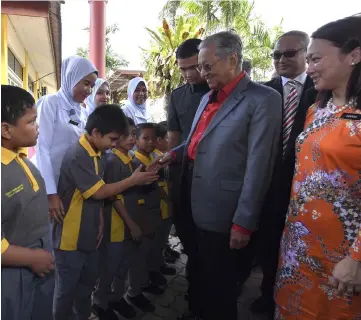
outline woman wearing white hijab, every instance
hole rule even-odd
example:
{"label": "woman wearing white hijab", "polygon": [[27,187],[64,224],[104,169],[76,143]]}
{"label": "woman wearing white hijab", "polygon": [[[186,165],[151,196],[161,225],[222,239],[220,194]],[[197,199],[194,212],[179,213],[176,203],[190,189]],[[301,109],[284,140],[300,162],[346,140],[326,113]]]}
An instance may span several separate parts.
{"label": "woman wearing white hijab", "polygon": [[48,95],[39,100],[37,105],[39,130],[39,135],[36,150],[36,158],[37,166],[45,181],[49,204],[49,215],[61,224],[64,215],[62,203],[57,193],[57,186],[59,178],[61,164],[65,153],[69,146],[77,141],[80,137],[85,127],[87,115],[86,109],[80,105],[91,93],[97,77],[97,71],[93,64],[87,59],[77,56],[71,56],[63,61],[61,72],[61,88],[56,94]]}
{"label": "woman wearing white hijab", "polygon": [[148,97],[148,90],[147,85],[144,79],[140,77],[136,77],[129,82],[127,91],[128,95],[128,99],[126,102],[124,107],[122,108],[126,116],[132,118],[136,125],[142,123],[153,122],[153,118],[148,112],[146,104],[146,101]]}
{"label": "woman wearing white hijab", "polygon": [[86,107],[88,114],[90,114],[94,111],[96,107],[109,103],[110,97],[110,88],[109,84],[106,80],[99,78],[97,78],[94,88],[93,87],[92,93],[85,101]]}

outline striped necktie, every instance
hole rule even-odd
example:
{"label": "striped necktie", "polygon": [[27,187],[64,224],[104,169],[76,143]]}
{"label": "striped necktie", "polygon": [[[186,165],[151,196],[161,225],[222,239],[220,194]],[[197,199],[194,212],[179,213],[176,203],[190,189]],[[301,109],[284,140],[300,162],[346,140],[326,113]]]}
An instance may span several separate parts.
{"label": "striped necktie", "polygon": [[283,155],[284,155],[291,132],[297,110],[298,102],[298,98],[295,81],[289,81],[286,85],[290,86],[290,91],[286,99],[284,107],[283,128]]}

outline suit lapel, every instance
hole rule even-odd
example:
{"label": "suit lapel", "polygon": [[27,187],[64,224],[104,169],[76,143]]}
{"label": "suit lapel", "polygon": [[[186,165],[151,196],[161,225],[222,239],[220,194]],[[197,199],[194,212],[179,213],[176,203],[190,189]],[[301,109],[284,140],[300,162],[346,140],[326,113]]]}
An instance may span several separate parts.
{"label": "suit lapel", "polygon": [[197,110],[192,124],[191,130],[188,136],[187,140],[186,145],[189,145],[191,138],[197,125],[204,110],[208,104],[209,98],[212,93],[212,91],[208,93],[203,97]]}
{"label": "suit lapel", "polygon": [[239,103],[244,97],[244,93],[247,89],[247,86],[250,80],[246,74],[239,82],[228,97],[221,106],[219,110],[218,110],[206,129],[201,140],[202,140],[219,124],[221,120],[229,114]]}

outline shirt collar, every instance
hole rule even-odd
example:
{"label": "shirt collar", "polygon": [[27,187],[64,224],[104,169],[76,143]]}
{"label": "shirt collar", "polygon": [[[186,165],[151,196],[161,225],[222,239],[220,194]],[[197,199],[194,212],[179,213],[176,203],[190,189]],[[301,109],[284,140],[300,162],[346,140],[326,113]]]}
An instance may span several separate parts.
{"label": "shirt collar", "polygon": [[113,147],[112,152],[125,164],[127,164],[131,162],[132,160],[132,158],[129,152],[128,153],[127,155],[118,150],[114,148]]}
{"label": "shirt collar", "polygon": [[[217,95],[217,101],[219,102],[223,102],[229,96],[236,86],[242,79],[245,75],[246,74],[245,71],[242,71],[238,76],[225,86],[219,91],[213,91],[215,95],[216,93]],[[211,96],[215,97],[213,95],[213,94]]]}
{"label": "shirt collar", "polygon": [[293,79],[288,78],[281,76],[282,85],[283,87],[290,81],[295,81],[303,86],[305,82],[307,77],[307,73],[305,72],[303,72],[295,78]]}
{"label": "shirt collar", "polygon": [[87,139],[85,134],[82,134],[79,140],[80,145],[87,151],[90,157],[99,157],[101,156],[101,152],[100,151],[96,152],[90,144],[88,140]]}
{"label": "shirt collar", "polygon": [[154,153],[159,156],[163,155],[163,152],[162,152],[156,148],[155,150],[154,148]]}
{"label": "shirt collar", "polygon": [[1,147],[1,160],[2,164],[7,165],[11,163],[17,156],[26,157],[27,155],[27,149],[25,148],[19,148],[17,152],[12,151],[3,147]]}
{"label": "shirt collar", "polygon": [[206,93],[211,90],[210,89],[207,83],[208,82],[202,82],[202,83],[190,85],[191,92],[194,93]]}
{"label": "shirt collar", "polygon": [[150,154],[149,158],[145,156],[138,151],[134,151],[134,153],[135,157],[139,159],[144,165],[148,166],[150,163],[152,159],[153,161],[153,158]]}

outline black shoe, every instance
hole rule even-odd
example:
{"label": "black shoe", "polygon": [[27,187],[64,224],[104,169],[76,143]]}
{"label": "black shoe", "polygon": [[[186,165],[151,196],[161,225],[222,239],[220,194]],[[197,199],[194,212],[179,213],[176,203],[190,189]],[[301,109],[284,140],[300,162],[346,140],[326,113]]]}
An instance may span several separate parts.
{"label": "black shoe", "polygon": [[134,297],[132,297],[128,294],[127,293],[127,298],[132,304],[143,312],[154,312],[155,310],[155,305],[142,294],[140,294]]}
{"label": "black shoe", "polygon": [[177,317],[177,320],[201,320],[201,317],[196,316],[191,313],[186,313],[182,315]]}
{"label": "black shoe", "polygon": [[143,286],[142,291],[148,293],[155,295],[162,295],[164,292],[166,290],[156,285],[152,284],[151,284],[146,287],[144,287]]}
{"label": "black shoe", "polygon": [[174,250],[168,245],[167,245],[165,249],[165,253],[166,253],[175,258],[175,259],[179,259],[180,257],[180,253],[178,251]]}
{"label": "black shoe", "polygon": [[175,268],[168,265],[169,264],[164,263],[160,268],[160,272],[164,275],[174,275],[176,274],[176,270]]}
{"label": "black shoe", "polygon": [[93,305],[93,308],[92,308],[94,312],[97,316],[99,320],[118,320],[118,316],[116,314],[113,310],[109,308],[105,310],[96,305]]}
{"label": "black shoe", "polygon": [[261,295],[263,296],[261,296],[252,302],[251,307],[251,311],[256,314],[269,313],[271,313],[274,308],[274,301],[271,297],[265,296]]}
{"label": "black shoe", "polygon": [[123,317],[127,319],[131,319],[135,317],[136,316],[136,312],[134,308],[124,299],[126,298],[122,298],[121,300],[114,302],[109,303],[109,308],[110,308],[116,311]]}
{"label": "black shoe", "polygon": [[167,279],[159,272],[149,272],[149,279],[152,285],[153,284],[159,286],[165,286],[167,283]]}

